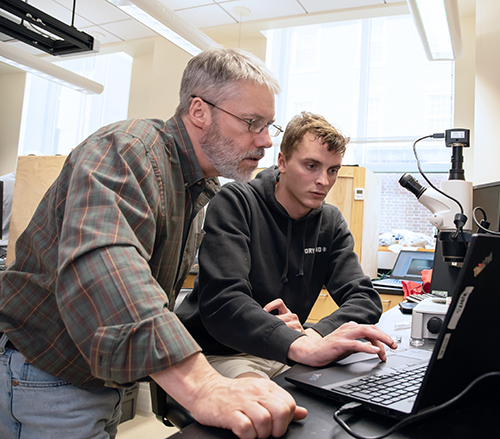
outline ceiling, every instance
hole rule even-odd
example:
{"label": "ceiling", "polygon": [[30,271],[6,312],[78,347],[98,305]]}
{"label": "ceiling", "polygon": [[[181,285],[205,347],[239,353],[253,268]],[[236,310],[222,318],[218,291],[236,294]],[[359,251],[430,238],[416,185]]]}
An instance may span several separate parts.
{"label": "ceiling", "polygon": [[[146,0],[153,2],[161,2],[183,20],[199,29],[207,31],[230,25],[242,26],[246,23],[260,23],[291,18],[298,19],[330,13],[335,13],[348,9],[368,7],[384,7],[384,5],[406,5],[406,0]],[[105,0],[76,0],[74,26],[98,39],[102,45],[152,37],[156,35],[155,33]],[[71,25],[73,5],[73,0],[29,0],[29,4],[59,20]],[[32,54],[39,54],[43,52],[0,33],[0,39]],[[475,0],[459,0],[461,16],[474,11]]]}

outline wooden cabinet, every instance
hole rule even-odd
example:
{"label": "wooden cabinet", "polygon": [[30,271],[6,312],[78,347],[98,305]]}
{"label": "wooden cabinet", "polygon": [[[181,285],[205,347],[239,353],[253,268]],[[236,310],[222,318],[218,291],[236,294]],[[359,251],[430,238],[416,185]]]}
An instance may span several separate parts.
{"label": "wooden cabinet", "polygon": [[402,295],[390,294],[380,294],[380,296],[382,303],[383,308],[383,312],[385,312],[394,307],[404,300],[404,296],[401,294]]}
{"label": "wooden cabinet", "polygon": [[323,289],[318,297],[315,304],[308,317],[307,322],[316,323],[324,317],[330,314],[339,308],[336,303],[335,303],[326,289]]}
{"label": "wooden cabinet", "polygon": [[182,287],[185,288],[193,288],[194,284],[194,281],[196,277],[196,274],[189,274],[186,278],[184,282]]}
{"label": "wooden cabinet", "polygon": [[[315,323],[335,311],[338,307],[331,297],[326,289],[323,289],[320,294],[307,320],[310,323]],[[383,313],[398,305],[399,302],[403,301],[403,295],[384,294],[380,294],[381,301],[382,299]]]}
{"label": "wooden cabinet", "polygon": [[65,156],[18,156],[14,189],[11,216],[6,263],[9,264],[15,260],[15,244],[19,236],[27,226],[46,191],[58,176],[66,158]]}
{"label": "wooden cabinet", "polygon": [[365,168],[353,166],[345,166],[340,169],[337,181],[326,198],[326,202],[339,208],[348,224],[355,241],[354,249],[358,256],[364,272],[372,279],[377,276],[378,246],[378,231],[381,194],[381,183],[379,177]]}
{"label": "wooden cabinet", "polygon": [[[337,181],[327,197],[326,202],[339,208],[347,222],[355,241],[354,249],[358,256],[364,273],[372,279],[377,276],[378,254],[378,219],[380,210],[381,190],[380,178],[365,168],[353,166],[345,166],[340,169]],[[315,322],[332,313],[337,307],[326,290],[322,290],[310,314],[308,321]],[[382,299],[385,311],[399,303],[399,296],[385,295]]]}

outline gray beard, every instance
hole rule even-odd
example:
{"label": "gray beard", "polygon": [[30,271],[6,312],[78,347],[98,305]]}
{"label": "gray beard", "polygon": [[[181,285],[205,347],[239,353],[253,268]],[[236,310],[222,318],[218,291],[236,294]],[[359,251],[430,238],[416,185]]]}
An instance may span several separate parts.
{"label": "gray beard", "polygon": [[251,167],[241,169],[238,167],[243,160],[249,157],[264,157],[264,148],[257,148],[255,152],[250,152],[240,155],[235,155],[236,146],[234,141],[230,138],[222,135],[217,121],[214,121],[208,131],[200,140],[200,145],[206,154],[210,162],[220,175],[226,178],[235,180],[239,182],[245,182],[251,179],[255,168]]}

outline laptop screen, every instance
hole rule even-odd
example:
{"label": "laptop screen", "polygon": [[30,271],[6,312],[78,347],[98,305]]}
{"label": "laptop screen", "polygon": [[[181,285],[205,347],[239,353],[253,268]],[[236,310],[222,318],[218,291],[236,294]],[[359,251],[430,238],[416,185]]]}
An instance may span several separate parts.
{"label": "laptop screen", "polygon": [[424,270],[429,270],[433,268],[434,252],[427,252],[409,251],[401,250],[399,254],[393,270],[392,277],[401,279],[410,280],[421,281],[421,272]]}

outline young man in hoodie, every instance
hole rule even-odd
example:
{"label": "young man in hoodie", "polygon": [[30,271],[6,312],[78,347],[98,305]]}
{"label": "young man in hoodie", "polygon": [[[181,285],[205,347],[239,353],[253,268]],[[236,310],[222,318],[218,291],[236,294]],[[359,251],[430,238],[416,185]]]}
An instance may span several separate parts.
{"label": "young man in hoodie", "polygon": [[[319,367],[358,351],[377,354],[383,362],[386,358],[383,343],[395,349],[393,340],[373,325],[381,316],[381,302],[368,277],[364,274],[353,249],[354,240],[339,209],[323,202],[336,180],[349,138],[345,138],[321,116],[304,112],[290,121],[285,132],[277,165],[261,172],[249,183],[228,183],[208,206],[205,227],[206,234],[199,253],[200,272],[193,289],[175,312],[201,346],[209,361],[222,374],[229,377],[257,376],[272,377],[286,369],[286,365],[293,362]],[[324,286],[340,308],[306,330],[303,326],[320,292]]]}

